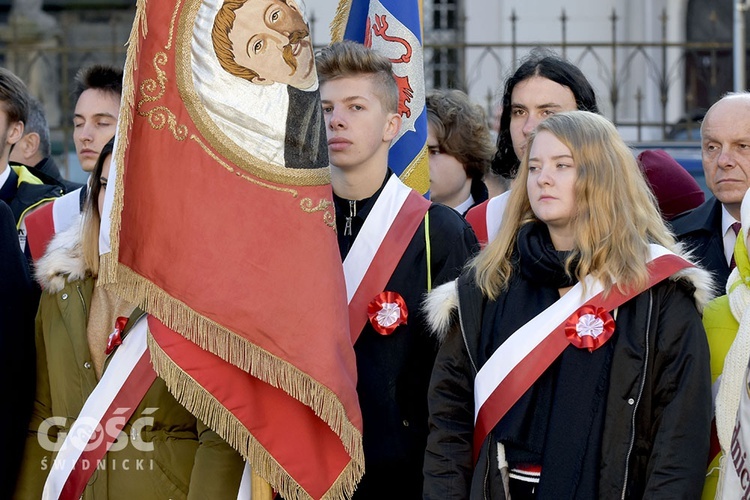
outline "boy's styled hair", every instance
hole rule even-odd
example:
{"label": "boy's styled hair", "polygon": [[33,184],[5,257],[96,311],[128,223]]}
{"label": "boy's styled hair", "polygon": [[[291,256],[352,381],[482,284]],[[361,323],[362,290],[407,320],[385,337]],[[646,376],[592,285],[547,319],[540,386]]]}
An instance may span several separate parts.
{"label": "boy's styled hair", "polygon": [[390,113],[398,113],[399,91],[393,73],[391,62],[385,57],[359,43],[348,41],[334,43],[320,50],[316,56],[316,64],[320,86],[328,81],[349,77],[368,75],[372,77],[375,90],[385,110]]}

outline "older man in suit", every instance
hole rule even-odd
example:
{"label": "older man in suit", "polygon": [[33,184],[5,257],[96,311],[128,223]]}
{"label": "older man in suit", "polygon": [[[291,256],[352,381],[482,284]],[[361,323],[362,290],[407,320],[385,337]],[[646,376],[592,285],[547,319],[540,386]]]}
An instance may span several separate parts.
{"label": "older man in suit", "polygon": [[740,208],[743,197],[750,186],[750,92],[728,94],[715,103],[706,114],[701,127],[702,159],[707,186],[714,196],[698,207],[672,220],[672,227],[678,239],[689,246],[700,263],[712,273],[720,291],[724,288],[733,265],[733,250],[739,228]]}

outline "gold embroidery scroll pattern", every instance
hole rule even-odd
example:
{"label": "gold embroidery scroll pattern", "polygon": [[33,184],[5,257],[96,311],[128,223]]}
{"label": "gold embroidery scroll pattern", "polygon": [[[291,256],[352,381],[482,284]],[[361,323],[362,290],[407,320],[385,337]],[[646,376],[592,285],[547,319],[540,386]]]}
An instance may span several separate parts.
{"label": "gold embroidery scroll pattern", "polygon": [[168,38],[168,42],[165,46],[165,50],[170,50],[173,42],[175,22],[181,5],[181,0],[177,0],[174,11],[171,18]]}
{"label": "gold embroidery scroll pattern", "polygon": [[335,217],[330,209],[333,204],[331,201],[323,199],[319,201],[317,206],[313,205],[313,200],[309,198],[305,198],[300,201],[300,208],[307,213],[312,213],[322,211],[324,223],[330,227],[335,229]]}
{"label": "gold embroidery scroll pattern", "polygon": [[157,106],[148,110],[144,110],[144,105],[148,103],[154,103],[161,99],[165,94],[167,81],[166,73],[160,66],[165,65],[168,61],[168,57],[163,51],[155,54],[153,61],[153,65],[157,74],[156,79],[145,79],[140,86],[140,91],[143,97],[138,103],[136,108],[140,116],[147,118],[150,125],[156,130],[162,130],[166,124],[177,141],[184,141],[188,136],[188,128],[184,124],[178,125],[177,120],[173,112],[166,106]]}
{"label": "gold embroidery scroll pattern", "polygon": [[277,191],[291,194],[294,198],[298,197],[298,192],[291,188],[285,188],[268,184],[258,180],[254,179],[235,169],[224,161],[211,151],[200,138],[194,134],[191,134],[190,139],[198,143],[205,153],[224,168],[231,173],[235,173],[238,177],[265,188]]}

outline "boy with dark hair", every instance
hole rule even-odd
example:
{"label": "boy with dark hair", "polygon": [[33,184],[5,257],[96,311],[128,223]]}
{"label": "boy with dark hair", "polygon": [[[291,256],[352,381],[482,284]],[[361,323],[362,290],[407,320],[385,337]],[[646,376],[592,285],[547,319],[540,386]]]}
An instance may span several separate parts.
{"label": "boy with dark hair", "polygon": [[93,170],[102,148],[115,134],[121,99],[123,74],[121,70],[113,67],[100,65],[93,65],[79,71],[75,79],[75,85],[73,96],[76,102],[73,121],[74,125],[74,141],[79,161],[84,171],[89,172]]}
{"label": "boy with dark hair", "polygon": [[366,472],[353,498],[421,498],[423,477],[422,467],[427,434],[427,388],[439,341],[428,334],[420,304],[422,297],[431,287],[456,278],[465,262],[476,248],[476,240],[469,226],[456,212],[443,205],[432,204],[400,181],[388,167],[388,150],[401,125],[401,116],[397,113],[399,96],[389,60],[358,43],[341,41],[323,49],[317,57],[322,105],[326,124],[339,246],[346,278],[351,330],[358,366],[358,392],[363,418],[363,438]]}
{"label": "boy with dark hair", "polygon": [[76,102],[86,90],[95,89],[112,95],[119,100],[122,93],[122,82],[123,74],[122,70],[111,66],[96,64],[81,69],[77,72],[74,83],[75,83],[72,95]]}
{"label": "boy with dark hair", "polygon": [[[596,95],[591,85],[578,67],[548,49],[535,49],[523,61],[516,71],[505,82],[497,141],[497,151],[490,167],[494,173],[509,179],[514,177],[524,153],[529,135],[541,121],[559,112],[582,110],[598,113]],[[472,226],[482,246],[492,240],[499,229],[509,192],[507,191],[478,205],[467,212],[466,218]]]}

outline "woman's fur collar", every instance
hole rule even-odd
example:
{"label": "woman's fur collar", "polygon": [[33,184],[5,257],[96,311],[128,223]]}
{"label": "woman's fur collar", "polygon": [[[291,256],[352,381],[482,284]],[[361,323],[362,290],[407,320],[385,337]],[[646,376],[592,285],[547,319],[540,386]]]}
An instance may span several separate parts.
{"label": "woman's fur collar", "polygon": [[[427,294],[422,306],[425,313],[428,326],[436,337],[442,342],[454,321],[457,321],[459,301],[457,285],[458,279],[440,285]],[[702,313],[704,306],[717,294],[711,273],[697,266],[683,270],[669,278],[674,281],[683,280],[692,288],[692,295],[698,310]]]}
{"label": "woman's fur collar", "polygon": [[35,262],[35,275],[38,282],[45,291],[51,293],[57,293],[65,287],[66,283],[80,280],[86,277],[87,272],[83,257],[83,253],[81,237],[81,217],[79,216],[77,221],[64,231],[55,234],[51,240],[43,257]]}

